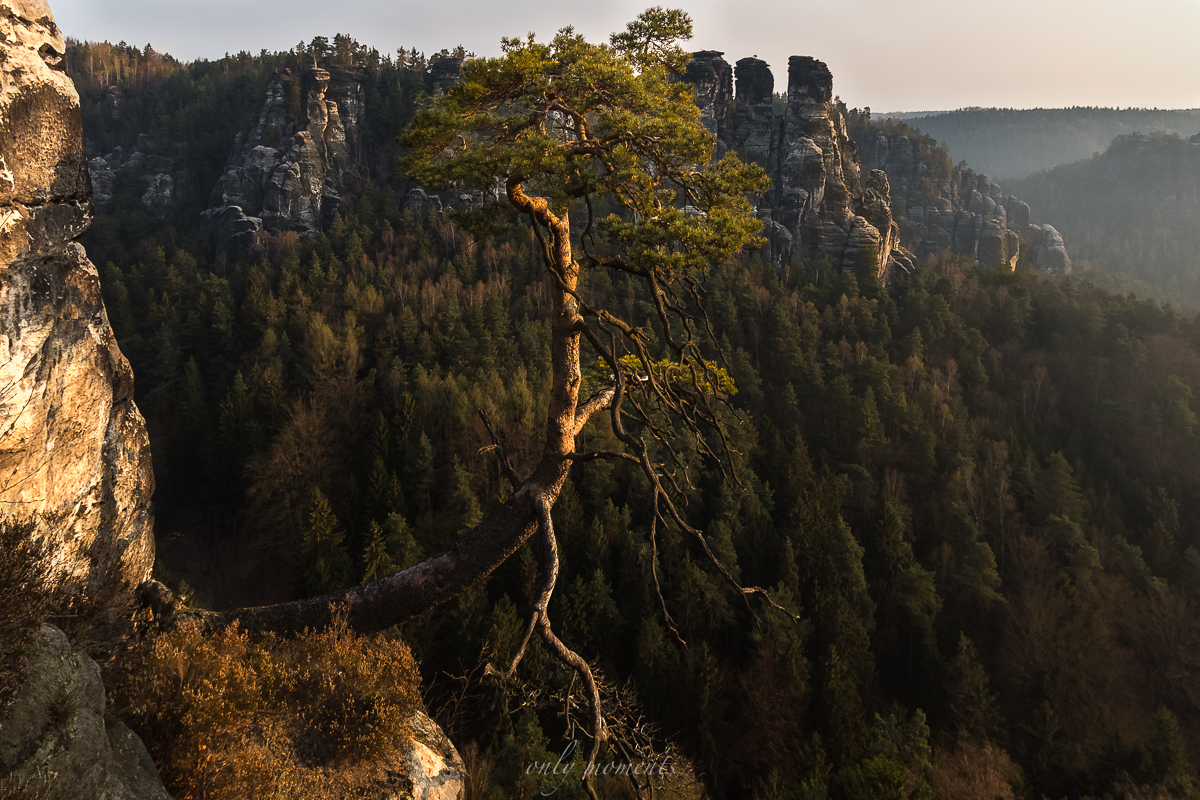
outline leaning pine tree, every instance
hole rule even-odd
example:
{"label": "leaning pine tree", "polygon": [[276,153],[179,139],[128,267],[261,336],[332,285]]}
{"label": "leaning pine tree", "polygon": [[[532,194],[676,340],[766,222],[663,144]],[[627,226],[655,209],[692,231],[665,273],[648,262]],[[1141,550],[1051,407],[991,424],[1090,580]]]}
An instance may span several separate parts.
{"label": "leaning pine tree", "polygon": [[[540,637],[559,660],[577,672],[590,695],[591,765],[605,736],[600,699],[589,665],[558,638],[547,612],[558,574],[557,537],[550,514],[574,462],[598,459],[628,460],[639,466],[654,494],[653,540],[659,525],[675,525],[690,537],[737,594],[769,601],[762,589],[740,586],[712,551],[702,532],[688,525],[679,505],[697,465],[715,466],[732,476],[732,444],[722,420],[733,388],[704,309],[705,282],[711,271],[758,241],[760,228],[746,195],[766,192],[765,172],[730,155],[714,162],[715,137],[701,125],[692,87],[678,80],[690,57],[676,42],[691,37],[691,21],[684,12],[654,7],[605,44],[592,44],[567,27],[546,44],[533,38],[502,40],[503,56],[466,62],[462,79],[421,112],[401,137],[406,174],[429,188],[473,192],[485,202],[470,217],[480,229],[522,219],[536,235],[552,285],[552,382],[542,456],[530,474],[517,474],[497,440],[495,449],[514,492],[501,508],[466,532],[452,547],[405,570],[346,591],[292,603],[224,614],[251,629],[297,630],[327,623],[333,603],[346,606],[350,626],[365,633],[400,623],[459,594],[490,573],[534,536],[541,538],[540,586],[516,657],[498,674],[512,675],[533,635]],[[588,303],[580,289],[588,272],[606,270],[633,275],[654,311],[650,326],[661,349],[650,352],[646,331],[614,309]],[[620,448],[606,452],[579,451],[576,444],[589,420],[606,413]],[[600,368],[586,390],[580,359],[582,348]],[[617,212],[601,217],[594,211],[602,198]],[[573,237],[572,219],[582,230]]]}

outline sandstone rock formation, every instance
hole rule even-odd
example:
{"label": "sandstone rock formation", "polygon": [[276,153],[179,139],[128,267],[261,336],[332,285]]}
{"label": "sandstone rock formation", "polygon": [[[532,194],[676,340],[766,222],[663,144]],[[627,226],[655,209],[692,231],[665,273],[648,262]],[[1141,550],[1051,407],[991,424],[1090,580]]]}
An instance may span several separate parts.
{"label": "sandstone rock formation", "polygon": [[388,795],[388,800],[457,800],[465,795],[466,770],[461,757],[437,724],[424,713],[416,712],[410,718],[408,723],[414,737],[405,749],[403,764],[390,771],[397,780],[397,792]]}
{"label": "sandstone rock formation", "polygon": [[717,158],[721,157],[727,148],[728,128],[727,110],[733,99],[733,73],[728,63],[724,61],[722,51],[701,51],[694,53],[688,65],[685,80],[693,86],[696,92],[696,101],[700,111],[700,121],[718,140]]}
{"label": "sandstone rock formation", "polygon": [[164,219],[169,209],[176,205],[176,179],[173,173],[176,165],[175,160],[156,153],[154,141],[144,134],[139,136],[135,148],[129,151],[119,146],[106,156],[96,156],[88,160],[88,168],[93,191],[93,204],[99,210],[106,210],[113,196],[118,171],[127,167],[138,175],[145,189],[141,199],[143,206],[158,219]]}
{"label": "sandstone rock formation", "polygon": [[1036,266],[1048,272],[1056,274],[1070,274],[1072,270],[1071,262],[1063,241],[1062,237],[1054,227],[1048,224],[1041,225],[1031,224],[1027,227],[1027,236],[1032,248],[1032,257],[1031,262]]}
{"label": "sandstone rock formation", "polygon": [[744,161],[756,163],[771,172],[776,163],[772,157],[775,132],[773,105],[774,79],[767,62],[751,57],[738,60],[736,67],[736,91],[737,105],[732,125],[728,129],[729,143]]}
{"label": "sandstone rock formation", "polygon": [[768,256],[780,266],[796,261],[817,266],[826,263],[838,270],[871,270],[884,280],[890,273],[912,269],[912,256],[899,246],[900,232],[892,218],[889,181],[883,171],[873,171],[863,180],[854,145],[847,133],[845,122],[833,100],[832,75],[825,64],[810,57],[790,58],[787,100],[782,115],[776,113],[773,76],[768,64],[756,58],[742,58],[736,65],[736,109],[732,121],[728,120],[727,64],[716,51],[696,53],[684,79],[694,84],[704,123],[744,160],[757,163],[767,170],[773,182],[768,194],[760,200],[758,211],[769,243]]}
{"label": "sandstone rock formation", "polygon": [[84,152],[79,98],[63,67],[64,40],[44,0],[0,0],[0,197],[0,306],[5,334],[0,340],[0,507],[7,516],[42,515],[41,533],[55,541],[55,563],[73,585],[101,603],[147,579],[154,560],[151,495],[154,485],[145,424],[133,402],[133,374],[116,343],[103,306],[97,272],[76,240],[91,225],[91,186]]}
{"label": "sandstone rock formation", "polygon": [[1049,272],[1065,274],[1070,273],[1070,261],[1060,236],[1051,226],[1031,225],[1028,204],[1007,195],[989,178],[961,165],[938,169],[930,163],[908,135],[888,133],[880,129],[871,129],[858,144],[863,168],[883,170],[890,179],[902,242],[920,258],[946,251],[971,257],[981,266],[1014,268],[1023,253],[1035,265]]}
{"label": "sandstone rock formation", "polygon": [[156,766],[140,740],[120,721],[105,719],[105,693],[97,664],[82,651],[71,647],[65,635],[53,626],[43,625],[37,635],[29,661],[29,677],[0,712],[0,775],[7,776],[8,785],[0,787],[14,792],[15,797],[36,797],[45,800],[75,800],[79,798],[105,798],[109,800],[171,800],[157,774]]}
{"label": "sandstone rock formation", "polygon": [[780,110],[770,66],[755,57],[736,61],[736,99],[729,94],[730,67],[717,50],[694,53],[684,79],[694,86],[703,124],[718,137],[718,155],[731,148],[745,161],[761,164],[771,177],[772,187],[757,207],[768,243],[767,256],[776,263],[828,264],[837,269],[876,269],[881,278],[913,269],[918,260],[947,250],[974,258],[980,265],[1014,267],[1022,253],[1035,265],[1052,273],[1070,273],[1070,259],[1055,228],[1030,224],[1028,205],[1005,195],[993,181],[963,166],[935,170],[908,136],[871,128],[866,139],[854,142],[832,92],[832,76],[826,64],[810,57],[791,57],[786,104]]}
{"label": "sandstone rock formation", "polygon": [[213,252],[225,252],[232,258],[260,253],[264,232],[294,231],[304,236],[316,235],[343,206],[343,194],[358,185],[364,175],[359,127],[365,115],[365,73],[359,68],[313,68],[296,77],[286,70],[272,75],[257,125],[245,140],[239,135],[222,177],[214,190],[210,207],[205,213],[204,231]]}
{"label": "sandstone rock formation", "polygon": [[444,57],[433,61],[429,68],[430,77],[436,91],[441,91],[450,86],[460,82],[461,78],[464,59],[459,57]]}
{"label": "sandstone rock formation", "polygon": [[1013,269],[1024,251],[1041,270],[1062,273],[1070,273],[1070,259],[1055,228],[1030,225],[1030,206],[1013,197],[1006,197],[993,180],[961,165],[940,171],[930,164],[906,134],[875,130],[858,146],[864,168],[883,169],[892,183],[894,199],[901,210],[898,216],[901,239],[920,258],[945,251],[972,257],[978,264],[991,267],[1004,266]]}

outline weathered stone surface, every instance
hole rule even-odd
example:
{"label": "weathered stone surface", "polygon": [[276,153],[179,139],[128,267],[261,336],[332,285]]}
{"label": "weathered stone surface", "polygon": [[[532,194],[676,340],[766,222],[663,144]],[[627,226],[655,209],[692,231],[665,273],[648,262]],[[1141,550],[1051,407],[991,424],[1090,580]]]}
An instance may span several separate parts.
{"label": "weathered stone surface", "polygon": [[[757,215],[764,221],[767,256],[780,266],[796,260],[810,264],[828,263],[836,269],[872,270],[883,279],[895,271],[909,271],[915,261],[899,244],[900,230],[892,217],[888,176],[878,169],[863,180],[854,144],[849,138],[844,120],[833,100],[832,76],[826,64],[810,57],[795,56],[790,59],[787,103],[782,115],[775,114],[772,75],[767,63],[755,58],[739,59],[736,70],[737,110],[724,132],[729,144],[743,160],[760,163],[772,178],[772,187],[760,201]],[[707,64],[712,64],[711,53],[695,54]]]}
{"label": "weathered stone surface", "polygon": [[154,485],[144,422],[133,402],[133,374],[116,343],[104,309],[96,271],[75,239],[84,234],[91,222],[91,184],[84,152],[78,95],[61,66],[65,44],[46,4],[32,0],[0,0],[0,235],[0,306],[4,335],[0,340],[0,506],[7,515],[45,514],[40,531],[54,542],[55,563],[73,585],[101,602],[128,591],[147,578],[154,560],[151,495]]}
{"label": "weathered stone surface", "polygon": [[1050,273],[1064,275],[1070,274],[1072,269],[1070,259],[1060,234],[1054,227],[1048,224],[1044,225],[1030,224],[1028,227],[1029,237],[1033,245],[1033,263],[1038,267]]}
{"label": "weathered stone surface", "polygon": [[735,64],[737,106],[733,123],[728,132],[731,138],[730,144],[743,161],[757,163],[771,172],[773,165],[772,154],[775,129],[773,107],[774,78],[766,62],[755,58],[743,58]]}
{"label": "weathered stone surface", "polygon": [[723,53],[718,51],[700,51],[693,54],[683,79],[694,87],[696,94],[696,103],[700,110],[700,121],[718,140],[716,157],[720,158],[727,148],[726,141],[728,137],[728,107],[733,99],[733,74],[731,66],[723,58]]}
{"label": "weathered stone surface", "polygon": [[402,768],[394,771],[401,774],[400,791],[388,795],[388,800],[458,800],[464,795],[466,771],[459,754],[436,723],[423,713],[417,711],[409,718],[409,725],[413,733],[413,739],[406,748]]}
{"label": "weathered stone surface", "polygon": [[440,91],[461,81],[464,59],[455,57],[437,59],[429,68],[429,73],[436,90]]}
{"label": "weathered stone surface", "polygon": [[259,260],[266,255],[266,249],[263,222],[261,217],[248,217],[240,206],[230,205],[206,210],[202,215],[201,233],[211,252],[223,252],[247,256],[252,260]]}
{"label": "weathered stone surface", "polygon": [[[239,136],[204,216],[203,234],[217,252],[225,252],[230,258],[261,256],[262,232],[294,231],[303,236],[316,236],[333,215],[344,208],[342,194],[359,186],[364,176],[360,129],[365,113],[365,73],[361,68],[313,68],[296,77],[286,70],[272,75],[256,128],[244,139]],[[288,107],[288,86],[299,82],[300,114]],[[241,216],[232,215],[231,208],[239,208]]]}
{"label": "weathered stone surface", "polygon": [[98,157],[89,160],[88,166],[93,192],[93,200],[94,206],[100,209],[106,208],[111,200],[115,189],[116,172],[112,165],[106,158]]}
{"label": "weathered stone surface", "polygon": [[1030,210],[1027,204],[1004,193],[988,176],[978,174],[962,165],[952,167],[948,178],[935,181],[935,171],[924,160],[907,135],[877,131],[860,146],[863,169],[885,170],[893,188],[893,198],[902,210],[897,220],[903,243],[920,258],[947,251],[971,257],[982,266],[1014,269],[1023,251],[1028,253],[1034,262],[1051,271],[1069,271],[1069,258],[1057,232],[1048,235],[1040,226],[1030,225]]}
{"label": "weathered stone surface", "polygon": [[432,214],[440,213],[443,209],[444,205],[442,197],[437,192],[427,192],[421,187],[413,187],[408,191],[403,199],[403,207],[411,212],[420,220],[424,221]]}
{"label": "weathered stone surface", "polygon": [[145,188],[141,200],[144,207],[159,219],[164,219],[170,209],[176,206],[178,198],[177,186],[182,182],[176,174],[176,160],[157,153],[154,142],[148,135],[142,134],[137,137],[137,142],[133,149],[128,150],[119,146],[107,155],[90,158],[87,165],[93,194],[93,205],[99,210],[106,210],[114,193],[118,171],[128,167]]}
{"label": "weathered stone surface", "polygon": [[65,635],[50,625],[41,626],[29,664],[29,676],[0,712],[0,774],[6,774],[17,785],[31,788],[31,795],[47,800],[76,800],[80,798],[104,798],[108,800],[171,800],[157,775],[156,767],[140,740],[119,721],[105,719],[105,694],[97,665],[83,651],[72,649]]}
{"label": "weathered stone surface", "polygon": [[174,179],[167,173],[157,173],[143,177],[143,182],[147,188],[141,199],[142,204],[158,219],[165,219],[167,211],[174,203],[175,198],[174,185]]}

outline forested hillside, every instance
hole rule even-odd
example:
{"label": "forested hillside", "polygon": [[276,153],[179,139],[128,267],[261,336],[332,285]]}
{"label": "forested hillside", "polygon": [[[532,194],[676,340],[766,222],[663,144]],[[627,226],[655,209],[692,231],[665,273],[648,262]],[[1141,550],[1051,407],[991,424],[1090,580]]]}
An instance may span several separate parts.
{"label": "forested hillside", "polygon": [[1200,305],[1200,149],[1179,135],[1161,134],[1120,136],[1102,154],[1010,184],[1045,219],[1054,219],[1074,255],[1111,274],[1100,278],[1108,285],[1121,286],[1120,277],[1131,279],[1125,290],[1129,289],[1194,308]]}
{"label": "forested hillside", "polygon": [[955,160],[966,160],[973,169],[1007,185],[1013,180],[1089,157],[1106,149],[1115,137],[1140,132],[1148,134],[1161,131],[1177,134],[1186,138],[1200,131],[1200,110],[1117,109],[1078,107],[1066,109],[1018,109],[971,108],[925,115],[903,115],[904,122],[948,145]]}
{"label": "forested hillside", "polygon": [[[948,255],[885,287],[865,275],[779,270],[751,254],[708,275],[705,306],[730,368],[735,479],[704,468],[684,512],[743,584],[766,586],[791,614],[750,610],[674,527],[647,544],[654,497],[635,464],[579,463],[554,510],[564,565],[550,613],[564,640],[599,669],[614,724],[661,749],[672,741],[717,798],[1195,797],[1200,737],[1200,461],[1195,395],[1200,389],[1200,322],[1152,303],[1035,273],[982,270]],[[550,282],[528,227],[512,225],[479,239],[448,214],[402,207],[395,176],[381,173],[319,237],[271,234],[263,262],[217,263],[199,246],[198,216],[237,134],[252,125],[270,71],[311,58],[318,42],[299,51],[182,65],[146,52],[79,45],[68,57],[84,98],[86,134],[98,150],[132,145],[142,133],[179,150],[195,172],[195,194],[160,222],[147,213],[136,174],[121,172],[113,201],[84,244],[101,269],[108,315],[137,376],[138,401],[152,430],[164,579],[212,606],[311,594],[392,572],[446,546],[505,499],[509,490],[478,412],[490,417],[518,472],[527,472],[540,449],[548,390]],[[429,701],[473,770],[472,797],[581,796],[578,778],[529,774],[530,763],[556,760],[570,739],[560,700],[570,681],[535,640],[512,686],[483,680],[483,666],[510,658],[535,592],[535,552],[528,545],[477,589],[402,629],[420,662]],[[432,89],[423,57],[380,58],[336,37],[374,76],[366,104],[372,142],[388,144]],[[580,294],[641,321],[653,353],[668,350],[631,277],[595,272]],[[604,450],[614,442],[607,429],[586,447]],[[173,741],[146,738],[160,758]]]}

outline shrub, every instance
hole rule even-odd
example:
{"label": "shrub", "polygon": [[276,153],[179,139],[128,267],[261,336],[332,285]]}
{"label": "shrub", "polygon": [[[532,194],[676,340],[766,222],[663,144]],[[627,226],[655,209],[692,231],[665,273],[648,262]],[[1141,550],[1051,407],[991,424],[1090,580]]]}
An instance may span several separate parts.
{"label": "shrub", "polygon": [[61,583],[52,569],[47,542],[37,534],[37,521],[33,518],[22,519],[0,518],[0,628],[0,707],[23,678],[23,659],[35,640],[34,635],[41,623],[51,615],[56,594]]}
{"label": "shrub", "polygon": [[131,648],[112,669],[109,693],[116,710],[141,737],[158,764],[165,785],[176,799],[343,797],[350,788],[385,778],[381,763],[412,737],[406,721],[420,706],[418,669],[406,645],[384,638],[367,639],[349,631],[343,619],[326,630],[287,640],[274,636],[253,637],[234,625],[217,634],[178,628]]}

